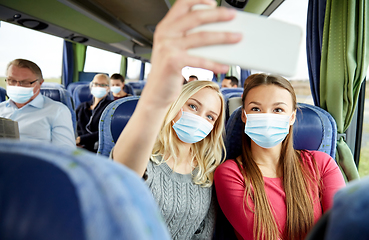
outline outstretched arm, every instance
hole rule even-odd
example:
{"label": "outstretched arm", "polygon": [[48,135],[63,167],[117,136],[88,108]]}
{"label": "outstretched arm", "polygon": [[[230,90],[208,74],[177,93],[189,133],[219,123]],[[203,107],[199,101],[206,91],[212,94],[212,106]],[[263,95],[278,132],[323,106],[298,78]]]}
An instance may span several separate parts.
{"label": "outstretched arm", "polygon": [[183,79],[181,71],[183,67],[188,66],[203,68],[211,70],[218,73],[220,72],[224,73],[228,70],[228,66],[216,63],[200,58],[191,56],[187,54],[187,49],[208,45],[232,43],[238,42],[241,38],[240,34],[232,33],[228,33],[202,32],[190,34],[186,34],[187,31],[197,26],[208,23],[231,20],[235,15],[235,11],[224,8],[215,8],[204,10],[191,11],[191,7],[196,4],[206,4],[215,7],[216,2],[212,0],[178,0],[157,27],[154,36],[154,42],[151,60],[152,64],[152,69],[135,111],[118,140],[113,151],[113,159],[124,164],[142,176],[146,168],[152,149],[169,106],[178,96],[182,87]]}

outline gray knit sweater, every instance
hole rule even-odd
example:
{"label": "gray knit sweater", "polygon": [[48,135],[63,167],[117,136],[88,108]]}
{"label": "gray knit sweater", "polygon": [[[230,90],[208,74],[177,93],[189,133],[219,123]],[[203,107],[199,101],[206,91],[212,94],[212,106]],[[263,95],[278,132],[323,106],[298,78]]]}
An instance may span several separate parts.
{"label": "gray knit sweater", "polygon": [[158,204],[163,217],[166,222],[173,239],[212,239],[215,222],[215,215],[214,202],[212,199],[212,187],[201,187],[193,183],[191,174],[184,175],[175,172],[165,163],[157,165],[150,160],[147,167],[146,173],[147,177],[146,182]]}

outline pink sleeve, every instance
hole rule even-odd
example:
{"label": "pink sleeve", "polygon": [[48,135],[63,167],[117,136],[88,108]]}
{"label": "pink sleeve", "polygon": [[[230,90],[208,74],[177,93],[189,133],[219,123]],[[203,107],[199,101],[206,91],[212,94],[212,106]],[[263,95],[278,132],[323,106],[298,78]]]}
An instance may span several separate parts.
{"label": "pink sleeve", "polygon": [[223,212],[235,230],[245,239],[252,239],[253,229],[253,215],[246,217],[245,212],[249,213],[250,212],[244,204],[244,180],[240,172],[236,163],[231,160],[227,160],[216,169],[214,178],[216,191],[217,196],[219,204]]}
{"label": "pink sleeve", "polygon": [[329,155],[322,152],[314,151],[313,155],[316,161],[321,174],[322,186],[322,196],[321,203],[324,213],[332,207],[334,194],[340,189],[345,186],[345,182],[343,178],[342,174],[338,166],[334,160]]}

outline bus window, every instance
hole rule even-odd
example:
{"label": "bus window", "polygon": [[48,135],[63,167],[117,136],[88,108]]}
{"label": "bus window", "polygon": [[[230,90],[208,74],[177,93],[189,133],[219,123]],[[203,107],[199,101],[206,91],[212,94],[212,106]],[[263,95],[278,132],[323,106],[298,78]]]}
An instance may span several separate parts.
{"label": "bus window", "polygon": [[126,78],[130,80],[139,80],[141,67],[141,61],[133,58],[128,57],[127,60],[127,73]]}
{"label": "bus window", "polygon": [[43,77],[46,82],[52,82],[61,83],[61,70],[62,62],[63,40],[62,38],[57,37],[37,31],[32,30],[5,22],[0,22],[0,47],[0,72],[0,86],[5,88],[6,84],[4,80],[6,75],[6,68],[9,62],[18,58],[22,58],[30,60],[36,63],[42,69]]}
{"label": "bus window", "polygon": [[182,70],[182,74],[185,79],[188,80],[189,76],[193,75],[197,76],[199,80],[203,80],[212,81],[214,73],[211,71],[199,68],[185,67]]}
{"label": "bus window", "polygon": [[146,62],[145,64],[145,68],[144,79],[142,80],[146,80],[147,79],[149,74],[151,70],[151,63]]}
{"label": "bus window", "polygon": [[86,52],[86,59],[84,69],[85,72],[99,72],[108,73],[110,77],[113,73],[119,73],[120,69],[121,55],[103,50],[89,46],[88,45]]}

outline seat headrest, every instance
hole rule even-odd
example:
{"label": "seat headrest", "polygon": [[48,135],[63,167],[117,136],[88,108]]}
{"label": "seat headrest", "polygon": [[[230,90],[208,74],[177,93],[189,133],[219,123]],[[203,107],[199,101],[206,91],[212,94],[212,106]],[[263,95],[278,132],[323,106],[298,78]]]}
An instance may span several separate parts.
{"label": "seat headrest", "polygon": [[50,163],[41,160],[33,156],[28,156],[22,153],[0,153],[2,161],[0,161],[0,193],[2,197],[0,203],[0,239],[67,239],[86,239],[78,196],[74,187],[68,176],[61,169]]}
{"label": "seat headrest", "polygon": [[6,90],[4,88],[0,87],[0,102],[7,100],[6,99]]}
{"label": "seat headrest", "polygon": [[[317,107],[306,104],[299,104],[299,108],[297,111],[297,117],[293,127],[294,137],[294,148],[299,150],[303,149],[312,150],[317,150],[325,152],[335,158],[336,138],[336,125],[334,120],[329,113]],[[241,119],[242,108],[240,107],[235,110],[229,119],[226,126],[226,138],[225,142],[227,153],[227,159],[233,159],[242,154],[242,146],[241,140],[244,133],[244,124]]]}
{"label": "seat headrest", "polygon": [[57,88],[41,88],[40,90],[41,94],[50,98],[54,100],[55,101],[62,102],[62,96],[60,95],[64,94]]}
{"label": "seat headrest", "polygon": [[243,88],[221,88],[220,91],[223,95],[230,93],[232,93],[237,92],[242,94],[244,90]]}
{"label": "seat headrest", "polygon": [[139,98],[134,98],[127,101],[122,102],[116,109],[112,117],[111,122],[111,131],[114,142],[116,142],[120,135],[122,131],[128,122],[134,111],[138,102]]}
{"label": "seat headrest", "polygon": [[88,82],[72,82],[74,83],[70,83],[67,87],[67,89],[71,96],[73,96],[73,93],[76,87],[80,85],[87,85],[90,83]]}
{"label": "seat headrest", "polygon": [[41,88],[60,88],[65,89],[64,85],[58,83],[50,82],[43,82],[41,86]]}
{"label": "seat headrest", "polygon": [[76,107],[81,103],[91,101],[93,97],[91,93],[89,85],[80,85],[76,87],[73,94],[73,99],[75,100],[76,106]]}
{"label": "seat headrest", "polygon": [[127,93],[132,95],[135,96],[135,92],[132,86],[128,84],[125,84],[123,90]]}

